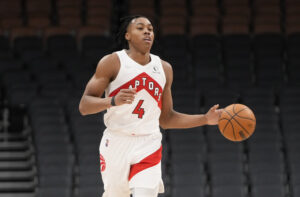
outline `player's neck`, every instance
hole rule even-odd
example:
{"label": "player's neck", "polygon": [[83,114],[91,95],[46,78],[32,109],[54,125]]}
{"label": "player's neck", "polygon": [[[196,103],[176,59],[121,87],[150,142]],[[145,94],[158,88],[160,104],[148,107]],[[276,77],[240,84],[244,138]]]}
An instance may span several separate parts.
{"label": "player's neck", "polygon": [[131,58],[138,63],[142,65],[144,65],[148,64],[151,60],[150,56],[150,52],[144,53],[141,52],[131,48],[132,49],[126,50],[126,52],[130,58]]}

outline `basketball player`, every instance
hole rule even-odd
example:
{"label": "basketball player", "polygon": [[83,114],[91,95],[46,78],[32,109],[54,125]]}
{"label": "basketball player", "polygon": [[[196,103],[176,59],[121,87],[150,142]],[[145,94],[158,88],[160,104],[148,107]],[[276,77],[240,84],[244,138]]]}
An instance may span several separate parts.
{"label": "basketball player", "polygon": [[[131,193],[133,197],[157,197],[158,193],[163,193],[164,191],[161,175],[161,158],[162,149],[161,142],[162,136],[160,132],[159,126],[165,129],[174,128],[188,128],[206,125],[216,125],[222,109],[217,109],[218,105],[213,106],[206,114],[192,115],[183,114],[173,110],[171,91],[171,86],[173,79],[172,66],[167,62],[162,60],[157,56],[149,53],[154,40],[153,26],[147,18],[142,16],[132,16],[124,19],[120,29],[119,38],[124,41],[128,48],[115,52],[104,57],[99,62],[95,73],[90,80],[87,85],[80,102],[79,109],[82,115],[92,114],[107,110],[104,116],[104,121],[107,128],[104,132],[100,145],[100,154],[101,172],[104,185],[104,192],[103,197],[129,197]],[[101,97],[105,90],[105,99]]]}

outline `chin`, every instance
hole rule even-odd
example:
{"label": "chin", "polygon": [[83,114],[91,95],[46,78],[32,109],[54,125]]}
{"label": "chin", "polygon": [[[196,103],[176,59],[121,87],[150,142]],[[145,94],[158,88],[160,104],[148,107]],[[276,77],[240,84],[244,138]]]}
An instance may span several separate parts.
{"label": "chin", "polygon": [[143,54],[150,53],[151,47],[143,47],[145,48],[140,48],[140,50]]}

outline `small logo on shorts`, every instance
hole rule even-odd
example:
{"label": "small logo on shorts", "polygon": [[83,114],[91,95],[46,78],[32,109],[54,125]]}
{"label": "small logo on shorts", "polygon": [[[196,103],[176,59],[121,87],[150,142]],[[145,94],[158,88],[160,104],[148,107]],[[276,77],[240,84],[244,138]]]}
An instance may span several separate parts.
{"label": "small logo on shorts", "polygon": [[101,172],[105,171],[106,165],[106,163],[104,158],[100,153],[100,168]]}
{"label": "small logo on shorts", "polygon": [[109,144],[109,140],[107,138],[106,141],[105,145],[107,148]]}

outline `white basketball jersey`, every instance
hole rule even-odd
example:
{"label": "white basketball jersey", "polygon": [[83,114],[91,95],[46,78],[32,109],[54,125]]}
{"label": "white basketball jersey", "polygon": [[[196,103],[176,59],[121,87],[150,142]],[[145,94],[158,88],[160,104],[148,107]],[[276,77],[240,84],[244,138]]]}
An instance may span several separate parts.
{"label": "white basketball jersey", "polygon": [[118,106],[114,106],[108,109],[106,114],[104,116],[104,122],[108,130],[114,132],[120,132],[129,135],[147,135],[156,132],[160,132],[159,127],[159,119],[161,111],[163,89],[166,83],[166,79],[160,58],[156,55],[150,54],[151,60],[147,65],[141,65],[128,56],[125,50],[116,52],[120,61],[120,69],[118,74],[114,81],[111,82],[105,91],[106,98],[114,96],[122,89],[137,88],[137,93],[132,104],[125,104]]}

